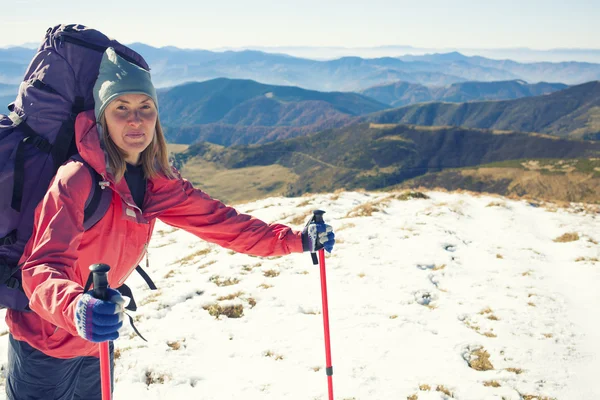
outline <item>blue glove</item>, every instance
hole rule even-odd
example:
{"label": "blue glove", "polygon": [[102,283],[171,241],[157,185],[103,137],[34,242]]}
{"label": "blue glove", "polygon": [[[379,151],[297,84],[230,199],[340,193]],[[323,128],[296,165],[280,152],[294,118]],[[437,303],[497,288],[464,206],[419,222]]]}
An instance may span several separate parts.
{"label": "blue glove", "polygon": [[85,292],[78,301],[76,306],[75,319],[75,324],[79,335],[88,341],[97,342],[101,342],[118,339],[119,335],[118,330],[123,326],[124,308],[125,300],[118,291],[108,288],[106,293],[109,300],[105,301],[93,297],[93,291]]}
{"label": "blue glove", "polygon": [[304,227],[302,234],[303,246],[303,250],[313,253],[324,248],[328,253],[332,252],[335,241],[335,237],[332,227],[322,222],[320,223],[311,222]]}

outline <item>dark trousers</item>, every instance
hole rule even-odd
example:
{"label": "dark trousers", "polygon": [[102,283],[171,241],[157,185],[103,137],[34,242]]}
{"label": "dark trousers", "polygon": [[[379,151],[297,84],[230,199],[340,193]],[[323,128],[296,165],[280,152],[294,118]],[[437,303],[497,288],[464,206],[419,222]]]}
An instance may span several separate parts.
{"label": "dark trousers", "polygon": [[[51,357],[32,347],[25,342],[16,340],[9,334],[8,367],[6,382],[6,392],[8,400],[73,400],[77,399],[94,400],[101,400],[101,388],[99,359],[95,357],[78,357],[70,359],[62,359]],[[111,377],[113,379],[113,342],[110,343]]]}

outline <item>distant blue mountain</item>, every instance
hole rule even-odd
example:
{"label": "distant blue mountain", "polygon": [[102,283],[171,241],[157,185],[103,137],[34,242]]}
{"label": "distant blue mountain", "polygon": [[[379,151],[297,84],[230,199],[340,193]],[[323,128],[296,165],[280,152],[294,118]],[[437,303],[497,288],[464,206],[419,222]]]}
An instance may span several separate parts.
{"label": "distant blue mountain", "polygon": [[390,84],[380,85],[361,91],[365,95],[373,98],[383,103],[396,107],[412,104],[435,101],[451,102],[455,103],[484,100],[506,100],[546,94],[567,88],[567,85],[560,83],[542,83],[530,84],[521,80],[512,80],[508,81],[480,82],[462,82],[443,87],[429,87],[418,84],[413,84],[401,81]]}
{"label": "distant blue mountain", "polygon": [[[444,86],[467,81],[491,81],[524,80],[528,82],[560,82],[566,84],[576,84],[600,79],[600,64],[573,62],[549,63],[520,63],[509,60],[495,60],[478,56],[466,56],[457,52],[419,56],[364,58],[354,56],[325,61],[314,60],[277,53],[268,53],[254,50],[218,52],[203,50],[179,49],[173,46],[158,48],[135,42],[130,46],[144,56],[151,66],[154,80],[158,87],[168,87],[191,81],[204,81],[221,77],[236,79],[249,79],[267,84],[299,86],[303,88],[322,91],[358,91],[374,86],[401,81],[429,86]],[[17,83],[22,77],[24,71],[33,55],[34,50],[22,48],[0,49],[0,83]]]}

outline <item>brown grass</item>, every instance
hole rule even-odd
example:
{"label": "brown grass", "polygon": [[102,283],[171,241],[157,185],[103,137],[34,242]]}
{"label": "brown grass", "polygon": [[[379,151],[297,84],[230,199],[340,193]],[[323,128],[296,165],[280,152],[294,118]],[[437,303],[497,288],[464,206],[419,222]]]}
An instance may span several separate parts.
{"label": "brown grass", "polygon": [[152,384],[164,384],[166,380],[167,381],[171,379],[171,376],[168,374],[159,374],[152,371],[146,371],[145,376],[145,382],[148,387]]}
{"label": "brown grass", "polygon": [[268,289],[274,286],[269,284],[263,283],[258,286],[258,287],[264,289]]}
{"label": "brown grass", "polygon": [[523,369],[519,368],[510,367],[505,369],[507,371],[512,372],[518,375],[522,374],[524,371]]}
{"label": "brown grass", "polygon": [[244,292],[240,291],[224,296],[221,296],[217,298],[218,301],[231,300],[235,299],[244,294]]}
{"label": "brown grass", "polygon": [[409,396],[407,396],[407,400],[418,400],[418,396],[417,394],[413,394]]}
{"label": "brown grass", "polygon": [[218,261],[214,260],[210,260],[212,261],[209,261],[197,267],[199,268],[196,269],[202,269],[214,264]]}
{"label": "brown grass", "polygon": [[600,262],[600,261],[598,258],[592,257],[577,257],[579,258],[575,259],[575,262],[590,262],[594,263],[596,262]]}
{"label": "brown grass", "polygon": [[340,226],[341,227],[336,228],[336,232],[338,232],[347,229],[352,228],[356,226],[354,223],[345,223]]}
{"label": "brown grass", "polygon": [[263,276],[270,278],[273,278],[279,276],[280,272],[272,269],[271,269],[263,272]]}
{"label": "brown grass", "polygon": [[484,386],[489,387],[499,387],[501,386],[497,381],[493,380],[489,381],[485,381],[483,384]]}
{"label": "brown grass", "polygon": [[499,259],[503,259],[504,257],[500,254],[496,254],[496,258]]}
{"label": "brown grass", "polygon": [[179,350],[182,346],[185,341],[185,339],[181,340],[183,341],[171,341],[167,342],[168,347],[169,347],[173,350]]}
{"label": "brown grass", "polygon": [[221,305],[215,303],[207,306],[204,306],[203,309],[208,311],[211,316],[217,318],[221,315],[225,315],[229,318],[239,318],[243,316],[243,305],[240,304],[236,305],[221,306]]}
{"label": "brown grass", "polygon": [[208,249],[204,249],[197,251],[187,256],[177,260],[172,264],[179,263],[182,265],[185,265],[189,263],[196,257],[197,257],[208,254],[212,250]]}
{"label": "brown grass", "polygon": [[566,233],[561,236],[554,239],[555,240],[552,241],[561,243],[570,242],[576,241],[580,239],[579,235],[575,232],[570,232],[572,233]]}
{"label": "brown grass", "polygon": [[181,170],[182,175],[196,187],[201,187],[205,191],[215,197],[229,204],[247,202],[271,196],[283,195],[288,184],[296,182],[299,176],[290,169],[277,164],[265,166],[257,166],[241,168],[226,169],[214,163],[202,159],[197,156],[188,160]]}
{"label": "brown grass", "polygon": [[475,350],[471,352],[471,360],[467,362],[469,366],[473,369],[478,371],[482,371],[493,370],[494,368],[492,364],[489,359],[491,355],[487,351],[482,348]]}
{"label": "brown grass", "polygon": [[355,207],[349,212],[347,214],[344,218],[362,217],[371,216],[376,212],[380,212],[381,210],[379,206],[376,202],[368,202]]}
{"label": "brown grass", "polygon": [[443,393],[452,398],[454,398],[453,393],[448,389],[442,385],[438,385],[436,388],[436,391]]}
{"label": "brown grass", "polygon": [[268,350],[262,354],[266,357],[274,358],[272,359],[276,360],[283,360],[284,358],[284,356],[279,354],[277,354],[269,350]]}
{"label": "brown grass", "polygon": [[406,191],[402,193],[397,195],[392,196],[395,200],[405,201],[413,199],[429,199],[431,198],[427,195],[421,192],[417,191]]}
{"label": "brown grass", "polygon": [[547,397],[545,396],[533,395],[525,394],[526,395],[522,395],[522,399],[525,400],[557,400],[554,398]]}
{"label": "brown grass", "polygon": [[307,215],[303,214],[295,217],[291,220],[290,219],[289,224],[294,225],[304,225],[308,219],[309,218]]}
{"label": "brown grass", "polygon": [[233,278],[221,279],[221,277],[217,275],[213,276],[208,280],[213,283],[220,287],[234,285],[240,282],[237,278]]}

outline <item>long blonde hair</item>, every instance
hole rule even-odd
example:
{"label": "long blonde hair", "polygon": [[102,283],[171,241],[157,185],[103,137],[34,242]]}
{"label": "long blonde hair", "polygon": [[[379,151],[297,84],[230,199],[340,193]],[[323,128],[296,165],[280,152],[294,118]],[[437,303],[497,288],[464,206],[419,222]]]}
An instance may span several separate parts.
{"label": "long blonde hair", "polygon": [[[141,161],[143,168],[145,178],[151,178],[155,177],[161,173],[171,180],[175,177],[169,162],[167,146],[162,127],[158,118],[157,118],[154,135],[152,141],[148,146],[141,154]],[[99,122],[101,130],[102,139],[108,160],[108,166],[112,171],[115,181],[118,182],[122,179],[126,171],[126,160],[125,162],[126,153],[117,146],[110,137],[104,113]]]}

